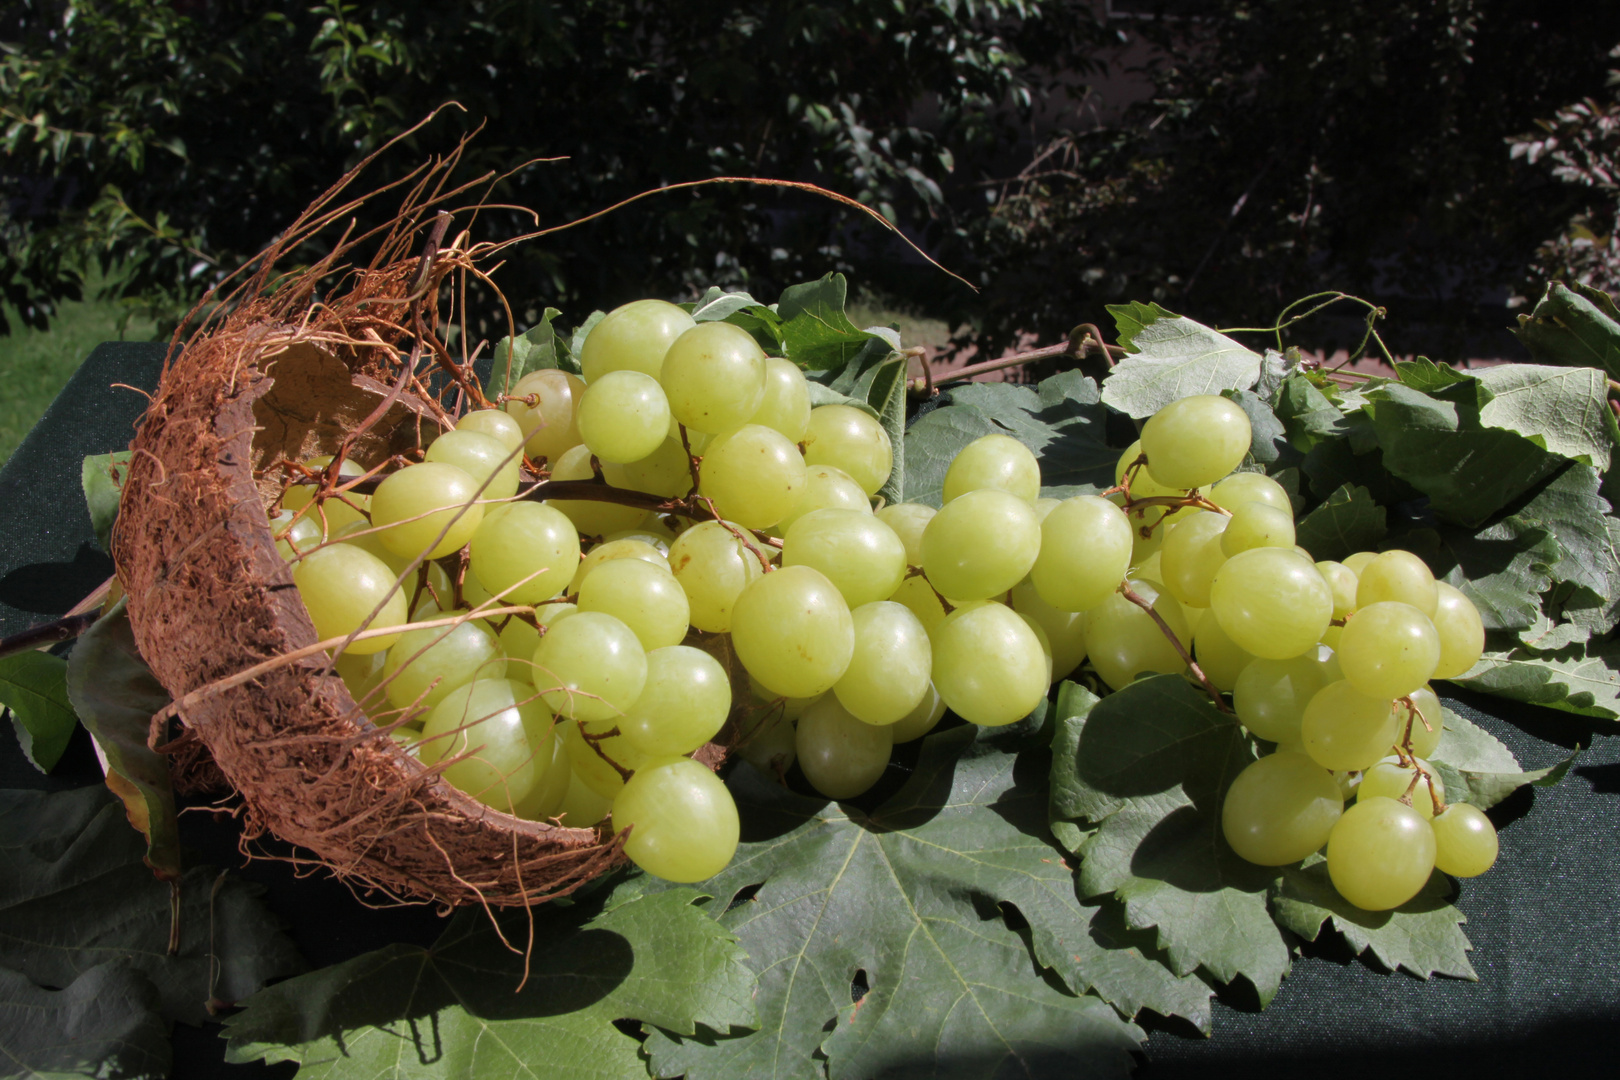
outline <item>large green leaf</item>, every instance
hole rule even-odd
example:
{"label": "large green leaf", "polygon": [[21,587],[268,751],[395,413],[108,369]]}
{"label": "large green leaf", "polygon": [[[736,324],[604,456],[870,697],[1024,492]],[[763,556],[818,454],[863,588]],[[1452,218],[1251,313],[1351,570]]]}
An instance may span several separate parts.
{"label": "large green leaf", "polygon": [[1473,601],[1487,630],[1516,630],[1531,627],[1542,617],[1540,597],[1553,582],[1553,568],[1562,557],[1562,549],[1547,528],[1518,516],[1510,516],[1476,532],[1450,526],[1435,533],[1438,546],[1432,569]]}
{"label": "large green leaf", "polygon": [[1385,509],[1377,504],[1365,488],[1347,484],[1334,491],[1328,499],[1299,522],[1296,531],[1296,541],[1318,560],[1340,560],[1358,551],[1374,550],[1387,534]]}
{"label": "large green leaf", "polygon": [[1035,387],[1001,383],[971,384],[948,391],[950,403],[918,419],[906,432],[906,464],[905,492],[907,500],[939,506],[945,473],[952,458],[969,443],[986,434],[1010,435],[1027,445],[1040,461],[1044,494],[1055,497],[1092,493],[1111,487],[1118,451],[1108,448],[1105,439],[1106,412],[1094,381],[1070,370],[1048,378]]}
{"label": "large green leaf", "polygon": [[1480,422],[1487,427],[1506,429],[1553,453],[1599,469],[1607,469],[1614,447],[1611,431],[1614,421],[1607,400],[1608,380],[1604,373],[1592,367],[1570,368],[1523,364],[1506,364],[1481,369],[1473,375],[1481,391]]}
{"label": "large green leaf", "polygon": [[568,342],[560,337],[553,323],[561,313],[558,309],[546,307],[540,322],[516,337],[503,337],[497,344],[493,353],[492,384],[503,393],[509,393],[513,385],[525,375],[537,370],[558,368],[578,374],[580,369],[576,355],[571,350]]}
{"label": "large green leaf", "polygon": [[1601,478],[1595,470],[1587,466],[1575,464],[1568,467],[1538,492],[1517,513],[1517,517],[1546,527],[1558,541],[1561,557],[1551,569],[1553,580],[1577,585],[1612,603],[1620,602],[1620,557],[1612,530],[1612,507],[1600,494]]}
{"label": "large green leaf", "polygon": [[[693,905],[697,892],[678,888],[595,913],[594,905],[552,906],[535,911],[527,981],[524,956],[504,944],[483,910],[462,909],[432,948],[396,944],[278,984],[245,1001],[243,1010],[226,1021],[229,1061],[297,1061],[300,1076],[389,1078],[570,1077],[645,1080],[638,1041],[614,1026],[614,1020],[635,1020],[690,1034],[698,1023],[722,1030],[753,1023],[752,978],[731,935]],[[520,950],[527,944],[528,923],[522,914],[502,913],[500,931]]]}
{"label": "large green leaf", "polygon": [[818,280],[788,287],[780,296],[776,313],[781,322],[780,332],[784,354],[803,367],[818,370],[841,369],[862,352],[876,335],[854,326],[845,313],[847,282],[841,273],[829,273]]}
{"label": "large green leaf", "polygon": [[1263,1003],[1270,1001],[1290,967],[1289,947],[1267,909],[1267,892],[1279,871],[1249,865],[1230,850],[1221,832],[1220,807],[1227,785],[1255,757],[1250,743],[1233,717],[1217,711],[1206,695],[1178,675],[1142,679],[1096,704],[1083,721],[1071,767],[1076,775],[1065,793],[1067,809],[1098,824],[1082,847],[1081,895],[1113,894],[1124,901],[1129,926],[1155,929],[1176,973],[1188,974],[1200,968],[1224,983],[1242,975],[1254,985]]}
{"label": "large green leaf", "polygon": [[1503,743],[1479,726],[1449,710],[1443,710],[1444,727],[1441,740],[1431,758],[1445,786],[1445,801],[1450,802],[1467,802],[1487,810],[1523,785],[1550,786],[1560,782],[1578,755],[1579,750],[1546,768],[1526,771]]}
{"label": "large green leaf", "polygon": [[104,551],[110,552],[110,533],[118,511],[118,504],[131,451],[125,450],[108,454],[85,456],[81,466],[81,483],[92,524],[98,543]]}
{"label": "large green leaf", "polygon": [[[725,903],[756,884],[759,891],[721,916],[738,935],[759,977],[760,1031],[743,1037],[671,1038],[656,1032],[647,1043],[655,1073],[705,1079],[731,1076],[820,1077],[823,1065],[832,1078],[872,1076],[889,1071],[932,1075],[959,1067],[986,1076],[1063,1061],[1065,1070],[1124,1075],[1138,1032],[1086,988],[1105,993],[1127,1013],[1143,1007],[1207,1023],[1207,987],[1176,982],[1099,909],[1079,904],[1072,871],[1050,841],[1043,785],[1044,749],[1022,759],[1001,744],[1008,734],[977,741],[971,726],[929,736],[906,786],[871,813],[797,796],[740,767],[731,780],[742,812],[744,842],[729,868],[703,886]],[[1020,936],[1003,923],[997,905],[1015,907],[1028,927]],[[851,980],[862,971],[870,988],[857,1007],[851,1003]],[[1037,964],[1062,982],[1041,978]]]}
{"label": "large green leaf", "polygon": [[42,772],[50,772],[66,749],[78,721],[68,698],[66,682],[67,661],[44,652],[30,650],[0,658],[0,705],[9,709],[15,721],[20,744],[27,759]]}
{"label": "large green leaf", "polygon": [[1274,397],[1274,412],[1282,423],[1290,443],[1301,452],[1307,452],[1319,443],[1340,438],[1347,434],[1349,425],[1342,411],[1302,374],[1292,374],[1285,379]]}
{"label": "large green leaf", "polygon": [[67,667],[67,691],[73,706],[107,760],[106,785],[123,800],[129,822],[147,838],[146,862],[155,874],[168,881],[178,878],[181,864],[176,810],[167,759],[147,746],[151,717],[169,703],[169,697],[139,657],[122,600],[79,638]]}
{"label": "large green leaf", "polygon": [[66,987],[86,972],[115,960],[149,980],[162,1022],[200,1023],[209,1018],[212,1003],[245,999],[268,980],[302,968],[294,948],[258,899],[260,889],[229,875],[215,890],[219,870],[195,866],[180,881],[180,937],[177,955],[167,955],[171,921],[171,887],[155,879],[142,863],[143,842],[125,823],[120,807],[103,788],[86,788],[52,795],[31,791],[0,790],[0,966],[20,973],[39,986]]}
{"label": "large green leaf", "polygon": [[1597,718],[1620,719],[1620,642],[1599,645],[1573,644],[1555,651],[1541,652],[1521,648],[1504,651],[1488,651],[1470,671],[1452,681],[1459,685],[1514,700]]}
{"label": "large green leaf", "polygon": [[1560,282],[1550,282],[1545,294],[1529,315],[1521,315],[1515,333],[1537,361],[1551,364],[1600,368],[1612,378],[1620,379],[1620,323],[1593,298],[1579,294]]}
{"label": "large green leaf", "polygon": [[1103,402],[1136,418],[1148,417],[1174,400],[1191,395],[1217,394],[1224,390],[1249,389],[1257,384],[1263,357],[1219,332],[1190,319],[1173,315],[1154,306],[1146,311],[1138,304],[1128,309],[1109,307],[1117,322],[1120,342],[1132,351],[1120,360],[1104,383]]}
{"label": "large green leaf", "polygon": [[167,1024],[160,1014],[156,991],[141,973],[115,960],[89,969],[59,990],[35,986],[20,974],[0,968],[0,1076],[45,1080],[70,1077],[156,1080],[169,1076],[171,1057]]}
{"label": "large green leaf", "polygon": [[716,286],[711,286],[697,303],[683,304],[696,322],[715,321],[724,321],[730,316],[739,312],[754,309],[768,310],[748,293],[744,292],[729,293]]}

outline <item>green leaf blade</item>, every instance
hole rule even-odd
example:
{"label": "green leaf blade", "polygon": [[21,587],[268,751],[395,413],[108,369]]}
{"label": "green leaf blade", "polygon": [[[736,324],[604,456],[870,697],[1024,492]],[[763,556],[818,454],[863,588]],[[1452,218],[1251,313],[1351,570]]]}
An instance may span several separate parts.
{"label": "green leaf blade", "polygon": [[1335,490],[1328,499],[1299,522],[1296,531],[1296,542],[1307,549],[1318,561],[1327,560],[1339,561],[1358,551],[1375,551],[1388,532],[1385,509],[1376,503],[1365,487],[1347,484]]}
{"label": "green leaf blade", "polygon": [[[1119,361],[1105,382],[1102,399],[1106,404],[1136,418],[1148,417],[1179,397],[1254,388],[1260,374],[1262,357],[1230,338],[1189,318],[1162,316],[1128,334],[1133,351]],[[1123,340],[1127,324],[1119,324]]]}
{"label": "green leaf blade", "polygon": [[50,773],[65,752],[78,722],[67,692],[67,661],[47,653],[31,650],[0,659],[0,704],[10,710],[16,724],[20,743],[27,759],[41,772]]}
{"label": "green leaf blade", "polygon": [[110,535],[118,510],[118,505],[130,452],[126,450],[107,454],[86,456],[81,465],[81,484],[95,535],[102,550],[110,553]]}

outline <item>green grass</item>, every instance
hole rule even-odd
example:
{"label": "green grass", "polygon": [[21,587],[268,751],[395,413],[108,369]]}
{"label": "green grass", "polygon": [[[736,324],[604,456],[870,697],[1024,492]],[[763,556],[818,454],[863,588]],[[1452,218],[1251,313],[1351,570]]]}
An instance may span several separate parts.
{"label": "green grass", "polygon": [[[132,320],[121,336],[118,325],[123,310],[115,301],[94,299],[63,304],[48,330],[16,329],[9,335],[0,336],[0,464],[5,462],[95,346],[110,339],[151,340],[154,325],[149,321]],[[21,324],[13,318],[10,323],[15,329]]]}

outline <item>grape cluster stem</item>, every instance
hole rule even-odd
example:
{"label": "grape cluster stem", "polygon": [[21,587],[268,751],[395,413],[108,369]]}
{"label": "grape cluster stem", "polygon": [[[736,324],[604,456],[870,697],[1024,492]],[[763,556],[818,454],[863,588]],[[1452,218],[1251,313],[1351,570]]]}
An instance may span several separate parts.
{"label": "grape cluster stem", "polygon": [[1155,611],[1150,603],[1129,587],[1129,582],[1122,582],[1118,591],[1126,599],[1146,612],[1172,644],[1214,702],[1219,711],[1230,714],[1232,710],[1226,704],[1220,692],[1209,679],[1161,615]]}

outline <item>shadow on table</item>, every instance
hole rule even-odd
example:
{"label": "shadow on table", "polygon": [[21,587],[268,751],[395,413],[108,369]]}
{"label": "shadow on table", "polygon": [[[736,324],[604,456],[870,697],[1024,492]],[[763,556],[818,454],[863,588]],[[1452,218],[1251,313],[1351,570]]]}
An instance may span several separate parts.
{"label": "shadow on table", "polygon": [[0,578],[0,602],[23,611],[44,615],[58,615],[69,610],[113,574],[114,566],[112,559],[89,542],[83,542],[70,562],[40,562],[17,567]]}

